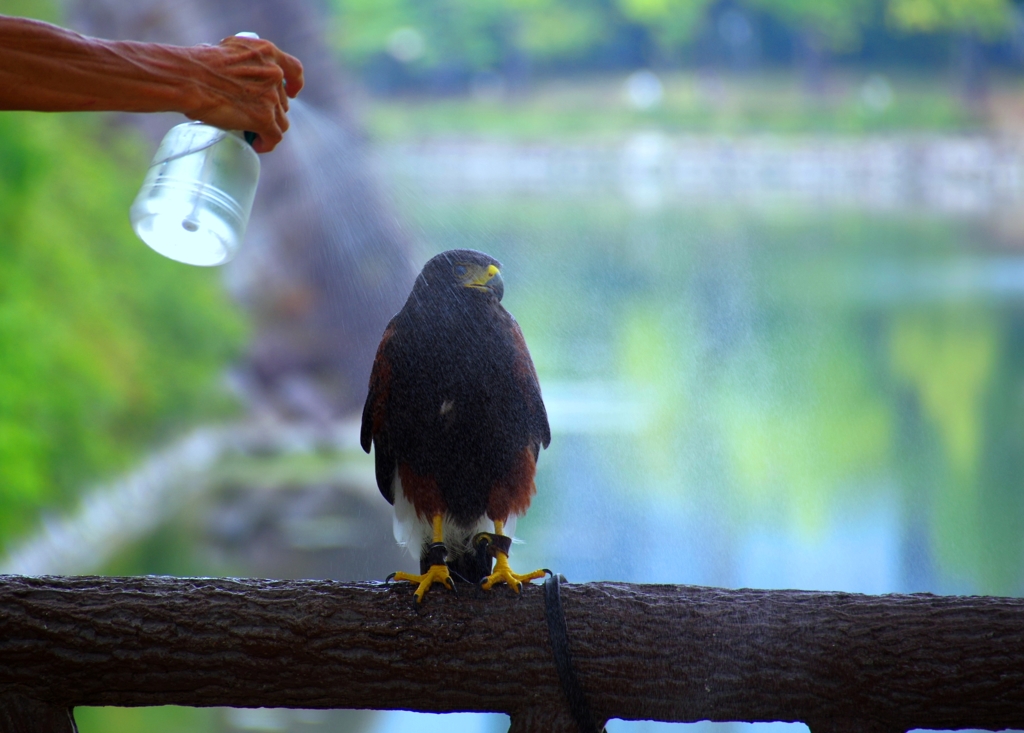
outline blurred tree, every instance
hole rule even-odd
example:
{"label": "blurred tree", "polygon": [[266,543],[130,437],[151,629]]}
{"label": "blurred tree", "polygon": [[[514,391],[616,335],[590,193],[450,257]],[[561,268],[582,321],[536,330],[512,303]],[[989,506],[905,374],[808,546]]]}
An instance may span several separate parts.
{"label": "blurred tree", "polygon": [[624,18],[643,27],[654,41],[658,52],[661,57],[670,59],[678,54],[679,49],[691,40],[706,15],[712,0],[616,0],[616,4]]}
{"label": "blurred tree", "polygon": [[894,377],[912,385],[922,412],[934,426],[944,446],[951,473],[958,477],[975,477],[984,442],[982,424],[984,400],[992,382],[992,373],[998,358],[999,343],[996,325],[988,314],[971,312],[959,306],[953,313],[903,314],[893,324],[891,336],[891,357]]}
{"label": "blurred tree", "polygon": [[869,36],[873,51],[898,45],[896,34],[915,33],[921,37],[910,52],[890,53],[887,58],[914,63],[923,48],[930,59],[939,56],[950,32],[958,34],[960,76],[977,88],[986,44],[1005,37],[1014,27],[1013,0],[832,0],[823,3],[812,0],[487,0],[481,3],[464,0],[329,0],[336,26],[332,32],[336,46],[349,66],[360,71],[374,90],[387,93],[418,89],[457,93],[496,81],[512,87],[521,85],[531,67],[562,72],[581,69],[625,69],[653,63],[670,67],[700,59],[717,63],[728,57],[734,66],[749,65],[751,53],[773,63],[796,58],[806,90],[816,94],[824,92],[828,59],[841,54],[846,61],[865,62],[864,39]]}
{"label": "blurred tree", "polygon": [[[990,582],[999,574],[980,570],[986,565],[986,550],[1008,538],[986,533],[983,521],[985,509],[999,488],[998,476],[989,474],[986,454],[989,450],[986,420],[991,392],[1002,392],[994,378],[1003,360],[1000,325],[989,311],[959,304],[946,312],[906,312],[894,319],[889,335],[889,355],[894,386],[910,391],[911,403],[920,414],[923,428],[933,433],[943,449],[937,458],[944,466],[931,488],[933,546],[937,548],[938,560],[950,571]],[[998,592],[1013,592],[1003,580]],[[983,475],[993,483],[990,487],[981,483]],[[1014,540],[1011,549],[1018,549]],[[990,585],[989,592],[998,590]]]}
{"label": "blurred tree", "polygon": [[580,56],[609,37],[611,30],[610,9],[600,3],[583,0],[489,0],[485,3],[462,0],[331,0],[337,23],[334,41],[348,64],[366,70],[377,88],[389,92],[423,79],[437,91],[460,91],[469,87],[476,76],[484,72],[501,73],[512,87],[522,83],[528,60],[543,63]]}
{"label": "blurred tree", "polygon": [[1013,5],[1009,0],[889,0],[887,10],[888,19],[895,27],[909,31],[931,33],[948,30],[973,32],[984,38],[992,39],[1010,31]]}
{"label": "blurred tree", "polygon": [[831,0],[824,2],[813,0],[748,0],[750,5],[762,9],[793,29],[796,35],[798,44],[796,57],[801,68],[805,88],[816,95],[824,92],[827,59],[830,53],[854,51],[859,44],[863,29],[869,23],[876,8],[876,0]]}
{"label": "blurred tree", "polygon": [[1014,6],[1010,0],[888,0],[887,19],[894,28],[907,32],[932,34],[950,32],[955,34],[958,47],[956,57],[957,74],[964,99],[973,106],[979,106],[986,96],[988,87],[986,63],[983,44],[1008,35],[1014,29]]}
{"label": "blurred tree", "polygon": [[613,33],[614,19],[609,8],[600,3],[583,0],[512,0],[529,11],[520,16],[519,25],[520,31],[519,40],[523,51],[542,62],[564,61],[573,59],[609,40]]}

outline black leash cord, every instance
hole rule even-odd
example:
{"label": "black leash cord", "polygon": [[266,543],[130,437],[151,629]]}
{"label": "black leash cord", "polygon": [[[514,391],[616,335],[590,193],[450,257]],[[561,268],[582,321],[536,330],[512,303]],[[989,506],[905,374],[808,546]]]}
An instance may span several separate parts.
{"label": "black leash cord", "polygon": [[569,647],[567,627],[560,597],[560,582],[566,582],[563,576],[554,573],[544,582],[545,604],[545,613],[558,676],[567,699],[572,716],[581,733],[605,733],[603,729],[598,728],[587,699],[573,666]]}

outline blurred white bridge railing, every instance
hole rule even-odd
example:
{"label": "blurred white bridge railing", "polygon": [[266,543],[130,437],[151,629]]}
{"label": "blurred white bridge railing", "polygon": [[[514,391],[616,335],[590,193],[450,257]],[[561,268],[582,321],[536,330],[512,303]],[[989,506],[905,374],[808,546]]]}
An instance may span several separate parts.
{"label": "blurred white bridge railing", "polygon": [[73,575],[94,572],[124,546],[145,536],[175,512],[209,487],[211,470],[225,457],[234,454],[271,453],[283,454],[309,452],[315,450],[355,450],[358,446],[358,422],[346,421],[324,426],[280,423],[249,423],[199,428],[147,458],[138,468],[124,476],[86,492],[77,508],[66,515],[46,518],[38,531],[20,544],[15,544],[0,561],[0,574],[38,575],[47,574]]}
{"label": "blurred white bridge railing", "polygon": [[386,173],[436,193],[473,193],[591,195],[602,192],[622,196],[643,209],[671,203],[760,205],[780,200],[817,206],[855,207],[879,210],[921,209],[960,214],[972,214],[1024,204],[1024,140],[1009,138],[919,136],[858,138],[749,136],[674,136],[641,132],[616,143],[511,143],[436,139],[381,147],[380,153]]}

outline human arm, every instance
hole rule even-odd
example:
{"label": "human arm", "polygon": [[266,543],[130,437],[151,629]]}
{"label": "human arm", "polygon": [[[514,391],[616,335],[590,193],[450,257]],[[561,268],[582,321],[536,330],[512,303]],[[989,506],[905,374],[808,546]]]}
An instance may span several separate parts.
{"label": "human arm", "polygon": [[95,39],[41,21],[0,16],[0,110],[73,111],[177,112],[224,129],[251,130],[258,135],[253,147],[259,152],[270,152],[280,141],[287,127],[288,96],[294,97],[303,87],[302,64],[266,40],[231,36],[216,45],[183,46]]}

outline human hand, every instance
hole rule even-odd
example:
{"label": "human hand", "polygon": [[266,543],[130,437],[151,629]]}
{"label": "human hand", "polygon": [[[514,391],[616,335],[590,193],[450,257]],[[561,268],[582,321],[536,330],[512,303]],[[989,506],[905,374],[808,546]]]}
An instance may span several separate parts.
{"label": "human hand", "polygon": [[224,129],[253,131],[257,136],[252,146],[259,153],[271,152],[281,140],[289,125],[286,114],[289,107],[288,98],[296,96],[304,85],[302,64],[298,59],[280,50],[271,41],[235,36],[223,39],[217,46],[205,45],[187,48],[203,71],[196,77],[195,100],[185,112],[186,116]]}

